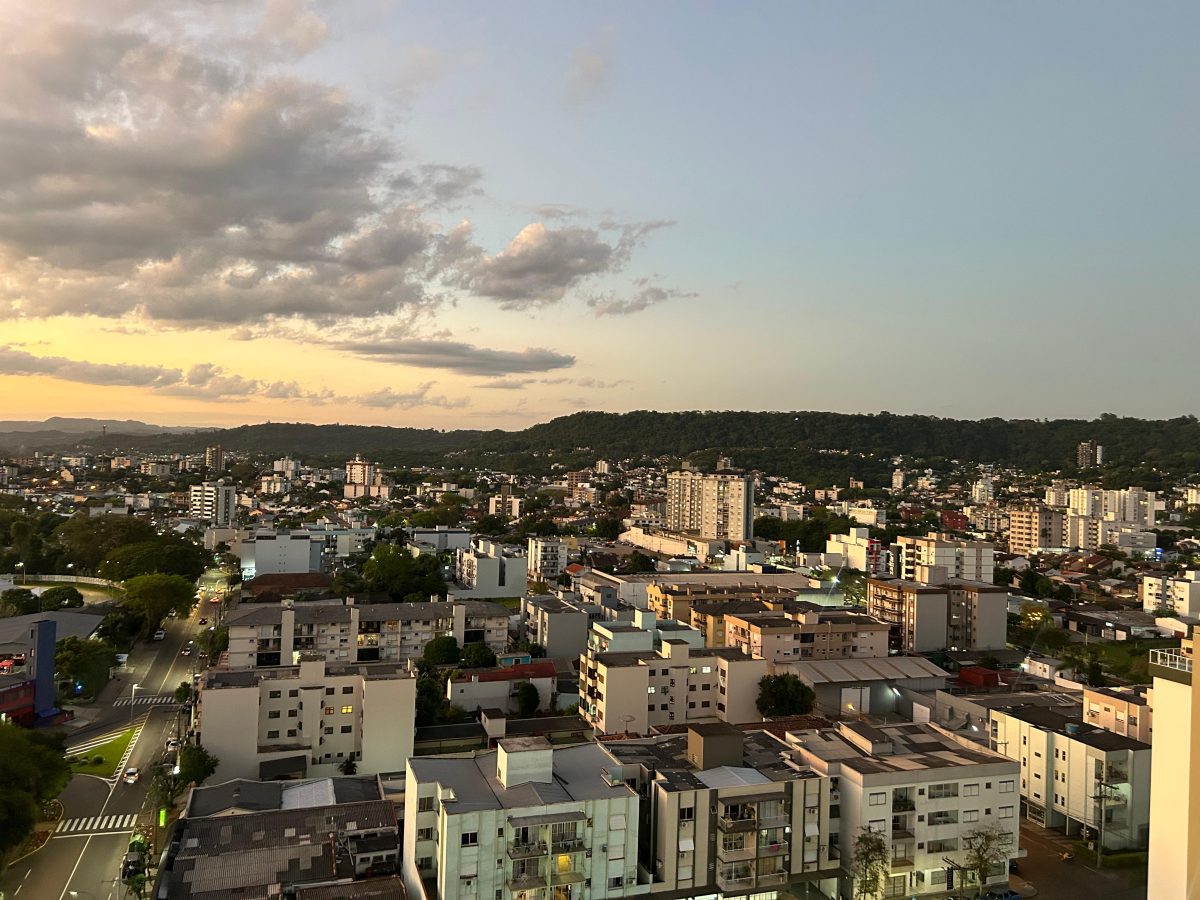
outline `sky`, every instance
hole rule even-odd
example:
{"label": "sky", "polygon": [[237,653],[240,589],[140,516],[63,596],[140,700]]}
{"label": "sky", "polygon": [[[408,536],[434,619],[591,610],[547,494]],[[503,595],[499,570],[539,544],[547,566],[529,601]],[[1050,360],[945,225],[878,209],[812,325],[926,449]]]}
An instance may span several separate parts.
{"label": "sky", "polygon": [[1200,71],[1195,58],[1200,9],[1195,3],[1064,2],[859,4],[750,2],[469,3],[340,0],[63,0],[50,4],[0,0],[0,420],[89,415],[185,426],[290,421],[513,429],[581,410],[749,409],[919,413],[948,417],[1092,417],[1104,411],[1155,418],[1200,413],[1196,343],[1200,278]]}

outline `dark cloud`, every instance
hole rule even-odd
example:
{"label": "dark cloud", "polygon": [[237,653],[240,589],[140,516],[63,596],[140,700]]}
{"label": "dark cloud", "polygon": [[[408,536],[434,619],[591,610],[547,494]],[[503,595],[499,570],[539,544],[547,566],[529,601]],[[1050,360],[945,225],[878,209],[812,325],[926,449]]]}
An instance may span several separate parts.
{"label": "dark cloud", "polygon": [[569,367],[575,364],[575,357],[542,348],[529,348],[519,351],[510,351],[482,348],[461,342],[437,340],[403,339],[381,339],[374,341],[346,341],[333,345],[340,349],[366,358],[416,367],[444,369],[468,375],[499,376],[544,371]]}
{"label": "dark cloud", "polygon": [[158,388],[177,382],[181,376],[180,370],[146,365],[93,363],[54,356],[37,356],[10,346],[0,346],[0,375],[46,376],[79,383],[107,386],[128,386]]}

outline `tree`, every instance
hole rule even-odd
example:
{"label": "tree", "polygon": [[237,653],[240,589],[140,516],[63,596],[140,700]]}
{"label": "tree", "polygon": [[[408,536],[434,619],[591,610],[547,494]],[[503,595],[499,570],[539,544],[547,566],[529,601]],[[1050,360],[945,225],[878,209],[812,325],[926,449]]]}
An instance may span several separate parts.
{"label": "tree", "polygon": [[965,852],[965,867],[974,874],[978,886],[981,892],[986,883],[989,872],[998,867],[1006,864],[1013,841],[1013,834],[997,822],[993,822],[969,832],[962,837],[962,844]]}
{"label": "tree", "polygon": [[426,643],[422,655],[423,660],[433,666],[450,665],[460,662],[460,654],[458,642],[453,636],[445,635],[433,639]]}
{"label": "tree", "polygon": [[39,598],[39,604],[42,610],[52,610],[68,608],[78,608],[84,606],[84,595],[72,585],[57,585],[42,592]]}
{"label": "tree", "polygon": [[854,895],[857,900],[866,900],[878,897],[882,892],[887,874],[890,870],[890,854],[888,846],[881,834],[863,826],[853,842],[850,873],[854,881]]}
{"label": "tree", "polygon": [[78,568],[92,573],[112,551],[123,545],[155,540],[158,536],[153,526],[145,520],[127,516],[106,516],[90,517],[85,511],[64,522],[55,529],[53,535],[67,560]]}
{"label": "tree", "polygon": [[540,695],[536,687],[531,682],[522,682],[517,687],[515,695],[518,717],[528,717],[534,714],[540,706]]}
{"label": "tree", "polygon": [[623,568],[623,571],[630,574],[652,573],[658,570],[652,558],[638,551],[634,551],[627,559]]}
{"label": "tree", "polygon": [[180,575],[158,574],[136,576],[125,583],[122,605],[141,616],[143,621],[142,632],[147,633],[158,626],[171,609],[185,616],[190,610],[195,598],[195,584]]}
{"label": "tree", "polygon": [[418,677],[416,688],[416,725],[425,726],[436,724],[441,717],[446,704],[444,683],[437,677],[430,675],[422,675]]}
{"label": "tree", "polygon": [[345,776],[354,776],[357,772],[357,763],[352,757],[347,757],[338,765],[338,769],[341,774]]}
{"label": "tree", "polygon": [[614,541],[619,537],[623,527],[621,521],[617,519],[603,517],[595,520],[592,529],[595,536],[603,540],[610,541]]}
{"label": "tree", "polygon": [[191,542],[172,535],[133,544],[123,545],[112,550],[99,565],[98,574],[115,581],[124,581],[137,576],[154,573],[175,574],[195,581],[205,570],[205,555],[203,549]]}
{"label": "tree", "polygon": [[203,746],[195,744],[185,744],[179,749],[179,762],[180,776],[183,780],[184,785],[194,784],[200,785],[217,770],[220,763],[219,759],[207,751]]}
{"label": "tree", "polygon": [[804,715],[811,711],[815,702],[815,695],[812,689],[795,675],[786,673],[785,674],[764,676],[759,683],[759,693],[756,703],[759,713],[765,717]]}
{"label": "tree", "polygon": [[55,663],[57,672],[60,678],[71,681],[79,686],[79,693],[93,698],[108,682],[111,669],[118,664],[115,648],[103,641],[84,640],[73,636],[58,641],[56,645]]}
{"label": "tree", "polygon": [[5,589],[0,595],[0,615],[5,617],[27,615],[39,611],[37,597],[28,588],[13,588]]}
{"label": "tree", "polygon": [[178,703],[182,704],[192,701],[194,694],[194,690],[192,684],[186,681],[180,683],[174,692],[174,698]]}
{"label": "tree", "polygon": [[6,723],[0,725],[0,857],[21,844],[36,823],[40,804],[61,792],[70,777],[70,768],[63,754],[63,740],[43,732],[31,731]]}
{"label": "tree", "polygon": [[497,656],[485,642],[475,642],[464,645],[461,656],[461,662],[464,667],[471,668],[490,668],[497,665]]}
{"label": "tree", "polygon": [[406,550],[393,543],[380,543],[375,546],[370,557],[363,565],[363,577],[366,588],[371,591],[388,592],[398,600],[414,594],[423,600],[434,594],[445,598],[447,588],[441,576],[441,563],[436,556],[426,555],[414,557]]}

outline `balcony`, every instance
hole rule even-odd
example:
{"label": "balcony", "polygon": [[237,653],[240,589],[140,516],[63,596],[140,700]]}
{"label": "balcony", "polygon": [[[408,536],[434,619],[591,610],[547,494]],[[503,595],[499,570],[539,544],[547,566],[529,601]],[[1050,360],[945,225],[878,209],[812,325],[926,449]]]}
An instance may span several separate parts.
{"label": "balcony", "polygon": [[554,871],[551,877],[551,883],[553,886],[566,885],[580,883],[585,880],[585,875],[582,871],[569,870],[565,871]]}
{"label": "balcony", "polygon": [[915,804],[912,798],[906,795],[894,796],[892,806],[894,812],[910,812],[915,810]]}
{"label": "balcony", "polygon": [[788,879],[788,873],[784,871],[777,871],[768,873],[760,874],[757,879],[756,886],[760,887],[785,884]]}
{"label": "balcony", "polygon": [[722,890],[734,892],[749,888],[754,884],[753,874],[748,870],[743,870],[735,872],[723,872],[718,870],[716,877],[717,884]]}
{"label": "balcony", "polygon": [[761,810],[757,820],[759,828],[767,828],[782,827],[790,824],[791,820],[790,812],[787,809],[769,808],[765,810]]}
{"label": "balcony", "polygon": [[555,853],[572,853],[581,852],[586,848],[583,839],[576,837],[559,837],[552,840],[552,848]]}
{"label": "balcony", "polygon": [[891,861],[891,868],[894,873],[897,870],[913,867],[915,861],[911,858],[905,857],[893,857]]}
{"label": "balcony", "polygon": [[717,851],[717,858],[722,861],[733,862],[746,860],[754,858],[756,853],[756,849],[752,841],[740,847],[725,847],[723,842],[718,844]]}
{"label": "balcony", "polygon": [[524,842],[514,841],[509,843],[508,852],[509,859],[516,859],[537,857],[547,855],[548,851],[547,845],[543,842]]}
{"label": "balcony", "polygon": [[546,876],[542,873],[534,871],[527,872],[514,872],[507,881],[507,884],[510,889],[519,890],[530,888],[541,888],[546,886]]}
{"label": "balcony", "polygon": [[790,846],[788,841],[784,840],[773,841],[760,843],[758,850],[758,857],[776,857],[786,855],[789,851]]}
{"label": "balcony", "polygon": [[745,816],[733,817],[726,815],[719,817],[719,829],[728,832],[741,832],[756,831],[758,827],[758,822],[756,818],[752,816]]}

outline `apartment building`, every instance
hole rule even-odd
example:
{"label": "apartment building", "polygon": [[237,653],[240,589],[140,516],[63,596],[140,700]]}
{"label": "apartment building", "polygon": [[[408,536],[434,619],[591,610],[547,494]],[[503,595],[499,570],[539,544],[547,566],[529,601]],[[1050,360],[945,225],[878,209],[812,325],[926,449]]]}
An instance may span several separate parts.
{"label": "apartment building", "polygon": [[1104,452],[1104,447],[1094,440],[1080,442],[1077,446],[1077,466],[1082,469],[1098,467],[1103,464]]}
{"label": "apartment building", "polygon": [[888,655],[890,629],[888,624],[861,614],[812,608],[787,614],[764,612],[726,616],[724,624],[724,645],[739,650],[750,656],[767,660],[771,664],[801,660],[812,660],[884,657]]}
{"label": "apartment building", "polygon": [[402,662],[419,660],[427,643],[435,637],[453,636],[461,646],[482,641],[497,654],[507,649],[509,610],[497,604],[480,601],[456,601],[386,604],[353,604],[314,602],[292,604],[286,601],[282,604],[258,604],[238,607],[226,617],[230,643],[225,658],[230,668],[254,668],[296,664],[302,653],[318,653],[330,662]]}
{"label": "apartment building", "polygon": [[529,575],[531,579],[549,584],[554,583],[562,575],[568,562],[567,544],[559,539],[531,537],[528,540],[527,554]]}
{"label": "apartment building", "polygon": [[189,516],[203,521],[211,525],[220,527],[232,524],[236,508],[236,489],[223,478],[216,481],[208,481],[190,487],[189,501]]}
{"label": "apartment building", "polygon": [[643,739],[606,742],[601,746],[611,759],[604,771],[610,781],[632,785],[641,797],[642,821],[650,827],[639,849],[640,870],[649,877],[651,894],[669,897],[750,896],[772,900],[788,890],[794,896],[806,896],[806,885],[836,897],[839,869],[837,800],[831,779],[796,761],[797,754],[782,741],[764,731],[745,732],[722,722],[690,725],[685,733]]}
{"label": "apartment building", "polygon": [[1194,629],[1192,639],[1185,639],[1181,649],[1150,650],[1149,668],[1153,681],[1154,706],[1158,725],[1154,746],[1155,758],[1151,776],[1150,816],[1147,897],[1194,897],[1200,884],[1200,770],[1200,695],[1194,675],[1193,641],[1200,638],[1200,629]]}
{"label": "apartment building", "polygon": [[[1008,858],[1019,856],[1019,767],[1013,762],[983,748],[966,745],[938,727],[927,724],[906,724],[876,727],[862,722],[841,722],[837,727],[788,732],[785,738],[797,761],[830,781],[831,801],[838,809],[836,834],[829,835],[844,871],[839,897],[857,896],[848,872],[852,870],[855,838],[864,827],[883,835],[889,851],[889,869],[884,879],[883,897],[945,896],[946,891],[970,886],[975,879],[966,870],[968,837],[979,828],[998,826],[1011,835]],[[997,865],[980,888],[1008,886],[1008,861]]]}
{"label": "apartment building", "polygon": [[1200,617],[1200,570],[1188,570],[1176,576],[1155,573],[1142,576],[1140,586],[1142,604],[1144,612],[1153,613],[1161,609],[1170,609],[1175,616]]}
{"label": "apartment building", "polygon": [[891,626],[891,649],[912,653],[919,653],[942,649],[963,650],[1002,649],[1006,647],[1008,594],[1006,587],[985,583],[949,579],[942,583],[926,583],[899,579],[867,578],[867,613]]}
{"label": "apartment building", "polygon": [[346,463],[343,490],[343,499],[355,499],[367,497],[386,500],[390,498],[392,486],[377,470],[375,464],[357,455]]}
{"label": "apartment building", "polygon": [[1029,555],[1063,548],[1065,543],[1065,518],[1062,510],[1038,504],[1027,504],[1009,507],[1008,552],[1017,555]]}
{"label": "apartment building", "polygon": [[994,574],[994,545],[989,542],[961,540],[932,532],[924,537],[900,536],[891,548],[892,575],[902,579],[911,580],[918,579],[920,567],[940,567],[945,570],[947,577],[969,581],[991,582]]}
{"label": "apartment building", "polygon": [[666,522],[668,530],[675,532],[695,533],[706,539],[729,541],[745,541],[753,538],[753,484],[746,475],[728,470],[709,474],[684,470],[668,473],[667,478]]}
{"label": "apartment building", "polygon": [[354,761],[360,774],[401,771],[412,751],[415,723],[416,678],[407,665],[380,663],[364,665],[331,664],[315,656],[302,656],[298,666],[247,669],[209,669],[200,681],[193,725],[201,744],[221,761],[214,780],[234,778],[287,778],[334,775],[346,761]]}
{"label": "apartment building", "polygon": [[527,596],[521,598],[521,619],[522,637],[531,644],[539,645],[545,650],[546,656],[552,658],[567,657],[574,658],[582,653],[587,644],[587,635],[592,622],[602,617],[602,608],[581,603],[567,602],[552,596]]}
{"label": "apartment building", "polygon": [[681,640],[664,640],[657,650],[611,651],[582,656],[580,674],[580,714],[597,732],[646,734],[652,726],[723,720],[734,724],[761,720],[756,707],[759,681],[768,674],[768,662],[728,648],[696,648]]}
{"label": "apartment building", "polygon": [[646,895],[650,886],[639,882],[637,867],[640,822],[638,795],[626,783],[608,778],[603,770],[611,759],[594,743],[556,748],[542,737],[500,739],[497,749],[465,758],[419,757],[408,761],[404,797],[403,879],[408,900],[598,900]]}
{"label": "apartment building", "polygon": [[869,527],[851,527],[846,535],[830,535],[826,543],[824,564],[832,569],[844,567],[857,570],[869,575],[878,575],[884,573],[887,556],[880,541],[870,537]]}
{"label": "apartment building", "polygon": [[1156,523],[1157,493],[1138,487],[1132,487],[1121,490],[1106,490],[1087,485],[1069,490],[1067,510],[1081,516],[1099,518],[1109,521],[1121,522],[1143,528],[1150,528]]}
{"label": "apartment building", "polygon": [[1153,550],[1156,545],[1156,535],[1152,532],[1142,530],[1142,526],[1119,521],[1067,512],[1064,521],[1063,546],[1084,551],[1094,551],[1108,545],[1129,553],[1143,553]]}
{"label": "apartment building", "polygon": [[524,514],[526,502],[523,497],[503,496],[493,496],[488,499],[488,514],[495,516],[504,516],[515,519],[521,518]]}
{"label": "apartment building", "polygon": [[457,599],[482,598],[521,597],[528,588],[527,558],[522,550],[494,542],[485,538],[473,537],[469,548],[455,550],[455,586],[451,588],[451,595]]}
{"label": "apartment building", "polygon": [[692,604],[699,602],[710,604],[731,601],[751,600],[772,601],[794,600],[800,595],[797,589],[751,581],[729,581],[725,583],[697,583],[682,581],[678,583],[659,582],[646,584],[646,607],[662,620],[689,621]]}
{"label": "apartment building", "polygon": [[269,530],[259,530],[245,535],[235,544],[240,563],[243,580],[248,581],[261,575],[319,572],[323,569],[325,539],[307,531]]}
{"label": "apartment building", "polygon": [[1036,705],[990,710],[990,745],[995,751],[1020,764],[1020,788],[1026,816],[1038,825],[1093,839],[1102,838],[1104,848],[1146,848],[1150,822],[1151,747],[1145,743],[1080,721],[1078,717]]}
{"label": "apartment building", "polygon": [[1087,723],[1114,733],[1132,738],[1146,744],[1152,744],[1153,725],[1152,690],[1144,684],[1128,687],[1100,688],[1084,687],[1082,704],[1084,719]]}
{"label": "apartment building", "polygon": [[538,692],[540,710],[553,710],[557,692],[558,675],[554,660],[536,660],[531,662],[484,669],[459,671],[446,678],[446,696],[450,703],[470,712],[485,709],[498,709],[507,714],[519,713],[517,692],[521,684],[532,684]]}

